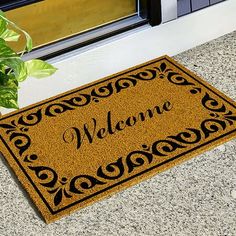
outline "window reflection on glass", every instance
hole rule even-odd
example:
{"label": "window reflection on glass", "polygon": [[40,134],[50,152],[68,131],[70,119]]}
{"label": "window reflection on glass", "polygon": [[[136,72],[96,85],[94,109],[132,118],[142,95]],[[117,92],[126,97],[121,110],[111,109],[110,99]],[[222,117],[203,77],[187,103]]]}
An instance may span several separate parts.
{"label": "window reflection on glass", "polygon": [[[136,13],[136,0],[84,0],[75,0],[71,1],[65,0],[47,0],[12,10],[6,12],[7,17],[18,24],[22,28],[29,32],[33,39],[35,47],[41,46],[85,31],[126,17]],[[21,47],[15,49],[20,51]]]}

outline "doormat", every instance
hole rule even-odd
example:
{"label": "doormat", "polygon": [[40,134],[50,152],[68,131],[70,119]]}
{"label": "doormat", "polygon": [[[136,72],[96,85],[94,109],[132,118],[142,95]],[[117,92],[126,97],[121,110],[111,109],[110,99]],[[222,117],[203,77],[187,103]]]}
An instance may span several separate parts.
{"label": "doormat", "polygon": [[7,161],[45,219],[47,223],[51,222],[61,217],[133,185],[158,173],[176,165],[213,147],[236,137],[236,103],[169,57],[164,56],[57,96],[4,116],[0,120],[0,128],[1,150]]}

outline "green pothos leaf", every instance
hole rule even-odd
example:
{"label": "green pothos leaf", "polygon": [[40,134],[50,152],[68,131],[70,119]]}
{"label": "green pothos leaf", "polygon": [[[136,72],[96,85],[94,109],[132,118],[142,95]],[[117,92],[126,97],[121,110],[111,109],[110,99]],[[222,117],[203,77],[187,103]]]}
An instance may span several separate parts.
{"label": "green pothos leaf", "polygon": [[22,30],[22,31],[24,34],[26,38],[26,51],[29,52],[33,49],[33,43],[32,39],[29,34],[25,31]]}
{"label": "green pothos leaf", "polygon": [[5,73],[5,66],[4,65],[0,63],[0,72]]}
{"label": "green pothos leaf", "polygon": [[12,75],[8,75],[4,73],[0,72],[0,85],[2,89],[4,87],[9,88],[13,88],[18,89],[18,82],[15,77],[15,76],[11,74]]}
{"label": "green pothos leaf", "polygon": [[0,73],[0,107],[11,108],[18,109],[18,102],[17,104],[18,96],[18,82],[15,80],[14,76],[5,74],[1,72]]}
{"label": "green pothos leaf", "polygon": [[57,69],[48,63],[38,59],[35,59],[25,62],[26,68],[27,66],[27,71],[28,75],[37,78],[43,78],[52,75]]}
{"label": "green pothos leaf", "polygon": [[29,34],[18,26],[13,22],[6,18],[2,11],[0,11],[0,18],[7,23],[11,25],[15,28],[22,32],[24,34],[26,41],[26,46],[25,48],[27,52],[31,51],[33,47],[32,39]]}
{"label": "green pothos leaf", "polygon": [[[0,36],[3,32],[4,34],[4,32],[7,28],[7,22],[3,19],[0,17]],[[0,9],[0,16],[4,16],[4,14]]]}
{"label": "green pothos leaf", "polygon": [[19,58],[10,58],[10,59],[2,61],[2,63],[8,67],[8,68],[12,69],[15,77],[17,81],[21,82],[25,80],[26,79],[28,75],[26,66],[24,61]]}
{"label": "green pothos leaf", "polygon": [[6,74],[2,72],[0,72],[0,86],[6,86],[7,85],[9,80],[10,80],[10,77]]}
{"label": "green pothos leaf", "polygon": [[16,32],[12,30],[8,29],[7,29],[1,34],[0,32],[0,38],[4,39],[4,40],[9,42],[12,41],[18,41],[18,40],[20,36],[21,35]]}
{"label": "green pothos leaf", "polygon": [[0,107],[11,108],[17,109],[19,108],[17,100],[18,100],[18,98],[17,89],[12,88],[2,87],[0,85]]}
{"label": "green pothos leaf", "polygon": [[[14,23],[6,18],[4,13],[0,9],[0,107],[11,108],[18,109],[18,82],[25,80],[28,76],[32,76],[38,78],[42,78],[48,76],[52,74],[56,71],[56,68],[46,62],[39,60],[32,60],[25,63],[21,58],[26,49],[27,52],[31,51],[33,47],[32,40],[30,36],[27,32],[23,30]],[[7,27],[10,25],[24,34],[26,41],[25,47],[20,57],[18,54],[6,44],[6,41],[17,41],[21,35]],[[59,192],[57,196],[56,203],[60,203],[61,193]]]}
{"label": "green pothos leaf", "polygon": [[0,39],[0,63],[3,60],[10,58],[19,58],[19,57],[15,51],[10,48],[10,47],[6,45],[5,41],[2,39]]}

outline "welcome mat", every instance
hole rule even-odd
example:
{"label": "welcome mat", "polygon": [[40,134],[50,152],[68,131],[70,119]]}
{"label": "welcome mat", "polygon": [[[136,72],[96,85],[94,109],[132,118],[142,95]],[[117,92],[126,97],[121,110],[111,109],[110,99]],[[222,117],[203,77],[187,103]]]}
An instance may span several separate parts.
{"label": "welcome mat", "polygon": [[4,116],[0,119],[1,151],[24,187],[47,222],[51,222],[65,215],[150,177],[230,139],[236,136],[236,103],[166,55],[154,60],[100,80]]}

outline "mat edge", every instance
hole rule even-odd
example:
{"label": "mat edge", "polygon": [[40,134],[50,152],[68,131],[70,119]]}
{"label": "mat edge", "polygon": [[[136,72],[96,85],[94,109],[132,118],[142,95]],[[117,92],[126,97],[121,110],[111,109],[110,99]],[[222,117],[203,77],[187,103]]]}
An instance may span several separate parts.
{"label": "mat edge", "polygon": [[[165,59],[163,58],[168,58],[171,60],[181,68],[185,71],[186,71],[194,77],[202,80],[200,76],[195,74],[187,68],[180,64],[172,58],[166,55],[161,57],[133,67],[115,74],[109,76],[95,81],[72,90],[66,92],[48,99],[50,102],[53,98],[54,99],[60,98],[63,94],[67,94],[69,92],[77,91],[78,88],[82,89],[82,88],[100,81],[102,82],[108,78],[110,78],[118,76],[123,73],[129,72],[130,71],[138,66],[142,67],[150,63],[153,63],[159,59],[160,60]],[[64,214],[63,214],[57,218],[50,219],[46,218],[39,208],[37,207],[37,203],[35,202],[33,197],[31,197],[30,193],[22,183],[22,182],[26,182],[27,184],[27,181],[20,181],[20,178],[17,177],[22,175],[16,175],[15,169],[8,160],[3,153],[4,158],[7,162],[16,176],[20,183],[23,187],[25,192],[29,195],[30,199],[32,199],[37,209],[41,214],[47,223],[49,223],[53,222],[58,219],[66,215]],[[222,140],[220,138],[219,142],[215,141],[216,144],[212,147],[204,149],[199,153],[191,155],[186,155],[186,161],[198,155],[202,152],[205,152],[212,149],[216,147],[222,143],[224,143],[232,139],[236,136],[235,132],[234,134],[227,136],[227,139]],[[152,175],[142,176],[144,178],[139,178],[139,181],[134,183],[130,182],[131,183],[128,187],[123,187],[120,189],[124,190],[137,184],[141,182],[146,179],[148,179],[152,176],[154,176],[164,171],[173,167],[174,166],[171,166],[167,168],[163,168],[163,170],[159,171]],[[211,88],[217,91],[220,95],[228,100],[232,100],[232,103],[235,104],[235,102],[230,98],[226,95],[210,84],[208,82],[204,81],[209,88]],[[117,190],[103,197],[97,199],[95,202],[108,197],[120,191],[121,190]],[[0,121],[4,119],[4,118],[8,118],[9,115],[15,115],[19,113],[19,111],[14,111],[16,112],[12,112],[13,114],[9,113],[7,117],[4,117],[0,119]],[[75,207],[76,208],[70,211],[66,214],[70,214],[73,212],[78,210],[79,209]],[[82,207],[79,208],[81,209],[92,204],[89,202]],[[39,105],[43,102],[39,102],[32,105],[28,106],[29,108],[34,105]],[[177,165],[184,162],[185,158],[183,158]],[[21,173],[20,169],[16,164],[18,171]],[[23,113],[23,110],[28,108],[26,107],[21,110]],[[25,176],[21,177],[26,179],[26,177]],[[10,154],[7,150],[6,152],[10,155]],[[28,187],[29,190],[32,187]],[[46,101],[48,100],[44,100],[44,102]],[[31,186],[30,184],[27,186]]]}

